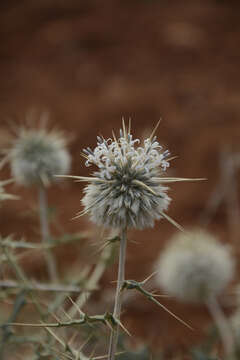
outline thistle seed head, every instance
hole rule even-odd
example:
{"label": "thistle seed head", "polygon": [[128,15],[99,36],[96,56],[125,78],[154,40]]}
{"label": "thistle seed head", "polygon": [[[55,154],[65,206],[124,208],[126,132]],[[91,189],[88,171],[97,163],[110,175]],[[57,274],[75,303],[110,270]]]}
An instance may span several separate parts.
{"label": "thistle seed head", "polygon": [[167,159],[169,155],[169,151],[163,151],[156,138],[153,134],[150,138],[146,139],[140,147],[138,139],[134,139],[130,131],[130,124],[127,132],[123,121],[123,129],[120,130],[120,136],[117,140],[113,133],[113,139],[106,140],[102,137],[97,137],[97,146],[93,151],[90,148],[84,149],[84,155],[87,159],[86,166],[95,165],[98,169],[93,174],[94,178],[89,178],[90,183],[84,189],[85,195],[82,200],[84,207],[84,213],[89,213],[92,221],[96,224],[114,228],[136,228],[140,229],[153,226],[154,222],[162,217],[163,211],[167,210],[170,200],[166,192],[168,188],[162,185],[159,177],[169,166]]}
{"label": "thistle seed head", "polygon": [[180,233],[175,235],[169,244],[160,256],[156,267],[157,271],[156,280],[159,285],[168,293],[183,301],[196,302],[202,302],[208,299],[209,296],[215,296],[222,292],[232,278],[234,273],[234,262],[229,251],[229,248],[219,243],[215,237],[204,231],[193,231],[189,233]]}
{"label": "thistle seed head", "polygon": [[66,148],[66,141],[63,134],[54,130],[48,131],[43,127],[36,129],[30,129],[22,127],[18,129],[17,135],[13,142],[13,146],[10,150],[9,156],[12,175],[17,183],[27,186],[42,183],[46,185],[50,184],[54,179],[54,174],[65,174],[69,171],[71,159],[69,153]]}

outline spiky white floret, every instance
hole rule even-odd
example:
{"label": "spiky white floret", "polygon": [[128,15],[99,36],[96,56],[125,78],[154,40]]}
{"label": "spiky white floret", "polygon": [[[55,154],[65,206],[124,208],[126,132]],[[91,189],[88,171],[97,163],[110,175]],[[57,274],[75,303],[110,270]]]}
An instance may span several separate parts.
{"label": "spiky white floret", "polygon": [[106,139],[98,137],[97,147],[93,151],[89,148],[83,150],[87,155],[88,159],[85,166],[89,166],[94,163],[100,170],[97,174],[102,178],[111,179],[119,169],[119,167],[123,168],[127,166],[133,168],[136,172],[139,171],[148,174],[160,167],[164,172],[170,163],[165,160],[169,155],[169,150],[162,152],[162,148],[156,140],[156,136],[152,139],[149,138],[144,141],[144,147],[134,145],[140,143],[139,139],[133,140],[132,134],[127,134],[125,138],[123,135],[122,130],[120,130],[120,137],[118,140]]}
{"label": "spiky white floret", "polygon": [[71,159],[69,153],[66,148],[66,141],[64,137],[60,132],[54,131],[48,131],[42,127],[39,129],[30,129],[22,127],[18,131],[17,136],[10,151],[9,156],[12,174],[17,183],[27,186],[40,183],[47,185],[53,181],[55,174],[65,174],[69,171]]}
{"label": "spiky white floret", "polygon": [[84,213],[89,213],[92,221],[97,224],[115,228],[134,227],[140,229],[153,226],[155,220],[160,219],[163,215],[163,213],[168,207],[170,199],[166,193],[167,187],[163,186],[158,178],[161,174],[170,165],[166,159],[169,155],[169,151],[162,151],[162,148],[153,136],[144,141],[143,147],[138,145],[140,141],[137,139],[133,139],[129,129],[127,133],[124,123],[118,140],[113,134],[114,139],[97,138],[97,146],[93,151],[89,148],[83,150],[87,158],[86,166],[95,165],[99,168],[94,174],[94,178],[90,179],[90,184],[84,189],[85,195],[82,200],[84,207]]}
{"label": "spiky white floret", "polygon": [[213,236],[206,232],[201,230],[176,234],[166,248],[161,254],[156,267],[157,271],[156,280],[159,285],[169,294],[174,296],[184,301],[195,302],[199,302],[206,301],[209,296],[216,296],[223,291],[233,277],[234,271],[234,261],[230,253],[229,248],[219,243]]}

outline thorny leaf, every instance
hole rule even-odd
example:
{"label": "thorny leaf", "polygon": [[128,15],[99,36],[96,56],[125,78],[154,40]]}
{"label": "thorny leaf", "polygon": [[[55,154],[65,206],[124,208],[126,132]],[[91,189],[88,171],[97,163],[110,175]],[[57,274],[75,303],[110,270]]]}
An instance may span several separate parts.
{"label": "thorny leaf", "polygon": [[186,326],[190,329],[192,330],[194,329],[183,320],[176,315],[155,299],[156,295],[145,290],[142,285],[147,281],[139,282],[138,282],[134,280],[125,280],[120,291],[126,290],[130,290],[134,289],[138,291],[144,295],[148,299],[164,309],[167,312],[180,322]]}

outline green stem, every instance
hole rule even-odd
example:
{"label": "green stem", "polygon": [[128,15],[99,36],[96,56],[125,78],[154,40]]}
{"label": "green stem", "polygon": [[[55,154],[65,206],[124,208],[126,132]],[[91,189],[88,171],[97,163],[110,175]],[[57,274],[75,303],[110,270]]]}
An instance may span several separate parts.
{"label": "green stem", "polygon": [[[42,237],[42,241],[44,245],[49,245],[51,244],[50,239],[50,235],[47,210],[48,209],[46,191],[43,185],[39,185],[39,210],[40,222]],[[50,278],[52,282],[57,283],[58,281],[57,267],[55,258],[50,248],[48,248],[44,250],[44,252],[45,258],[48,270],[48,273]]]}
{"label": "green stem", "polygon": [[[121,308],[122,300],[122,294],[121,289],[125,279],[125,262],[126,256],[127,234],[127,228],[122,229],[120,244],[119,262],[118,269],[118,276],[116,293],[115,298],[114,312],[113,313],[114,317],[120,321]],[[110,340],[108,356],[108,360],[114,360],[117,347],[119,329],[119,325],[117,324],[115,328],[112,330]]]}

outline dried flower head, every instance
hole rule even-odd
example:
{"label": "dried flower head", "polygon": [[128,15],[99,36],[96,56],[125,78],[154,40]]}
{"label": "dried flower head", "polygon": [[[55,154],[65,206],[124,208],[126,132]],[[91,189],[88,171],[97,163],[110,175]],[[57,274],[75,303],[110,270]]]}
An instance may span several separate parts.
{"label": "dried flower head", "polygon": [[195,302],[202,302],[208,299],[209,296],[216,296],[222,292],[232,278],[234,273],[234,262],[229,251],[229,248],[219,243],[215,237],[204,231],[198,230],[187,233],[180,233],[176,234],[161,255],[156,266],[157,270],[156,280],[161,287],[168,293],[184,301]]}
{"label": "dried flower head", "polygon": [[140,146],[138,139],[133,139],[129,123],[128,131],[123,120],[123,126],[120,132],[120,136],[117,140],[113,132],[113,139],[106,140],[102,137],[97,136],[97,146],[93,151],[89,148],[85,149],[83,156],[87,159],[86,166],[95,165],[98,169],[93,173],[93,177],[71,176],[79,181],[86,181],[90,183],[84,189],[85,195],[82,200],[84,207],[84,211],[78,213],[77,217],[89,213],[92,221],[96,224],[114,228],[136,228],[141,229],[147,227],[153,227],[154,221],[164,217],[178,227],[181,227],[165,213],[171,200],[166,192],[168,188],[164,184],[169,182],[182,181],[187,181],[191,179],[172,178],[160,177],[169,166],[169,150],[163,151],[154,134],[157,127],[154,130],[150,137]]}
{"label": "dried flower head", "polygon": [[62,133],[54,130],[48,131],[43,127],[32,129],[21,127],[17,130],[17,135],[13,142],[13,145],[8,155],[11,167],[11,172],[17,183],[27,186],[42,183],[46,186],[53,181],[55,174],[65,174],[69,171],[71,159],[69,153],[66,148],[66,141]]}

